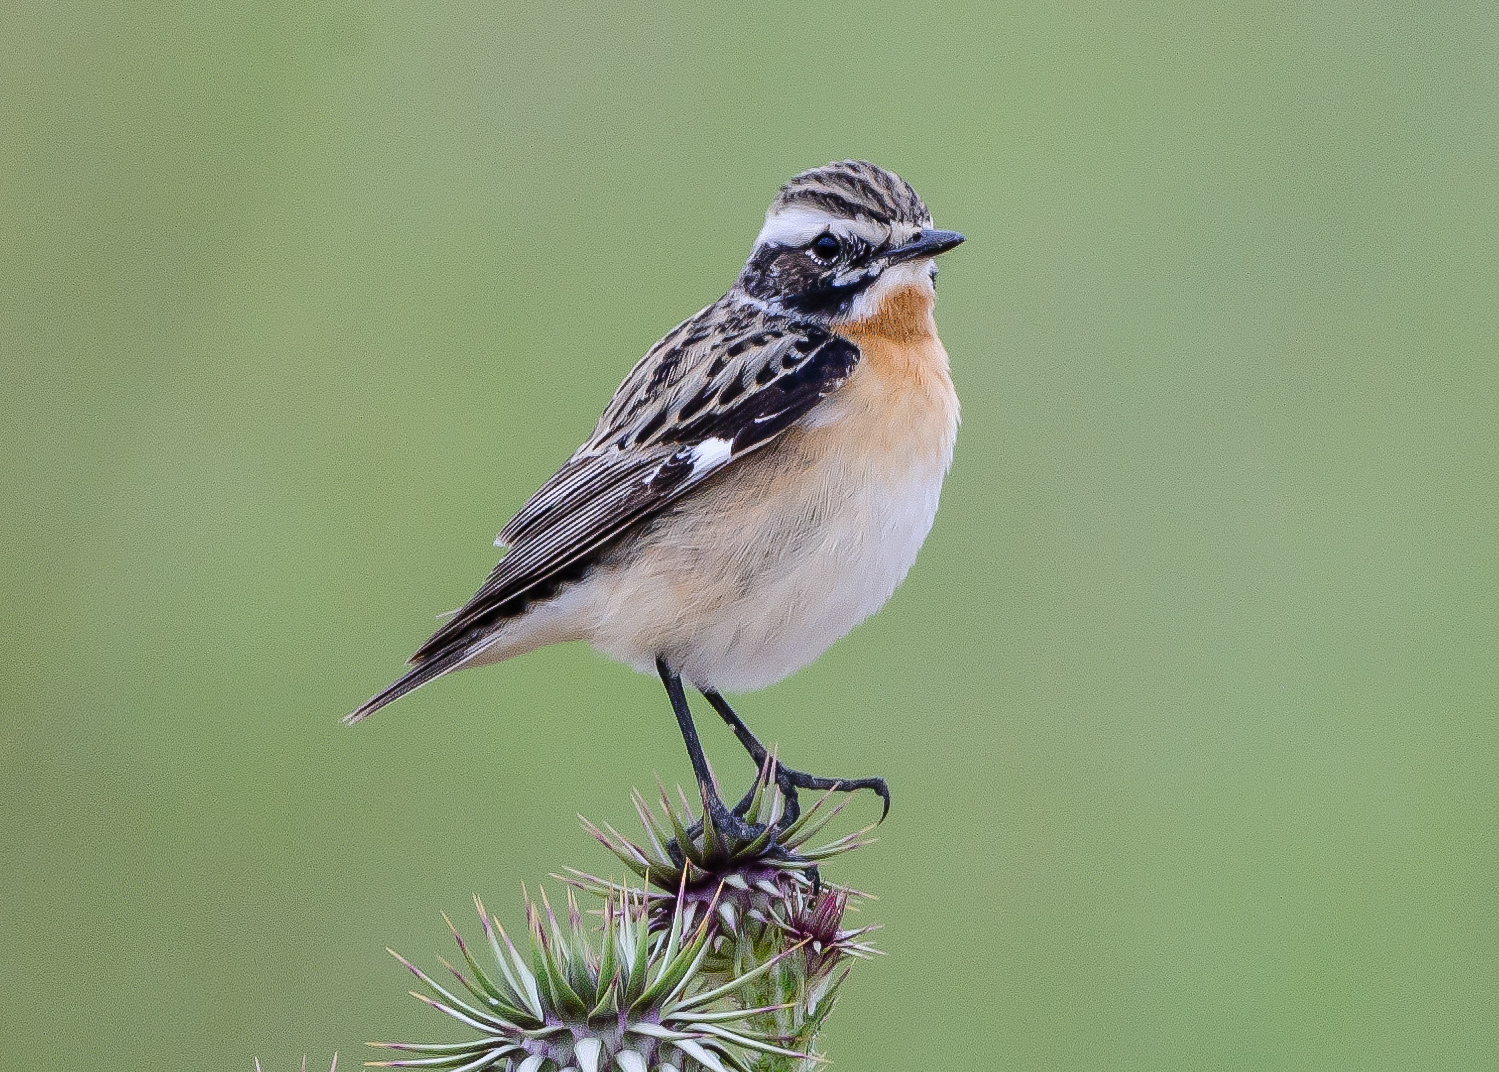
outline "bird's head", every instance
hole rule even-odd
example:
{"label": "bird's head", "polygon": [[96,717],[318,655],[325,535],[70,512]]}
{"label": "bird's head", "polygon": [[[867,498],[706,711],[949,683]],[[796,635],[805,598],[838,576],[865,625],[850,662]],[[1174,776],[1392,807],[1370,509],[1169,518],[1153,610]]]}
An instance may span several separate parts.
{"label": "bird's head", "polygon": [[879,295],[905,285],[930,286],[937,270],[932,258],[964,241],[962,233],[934,229],[928,208],[908,183],[889,171],[864,161],[842,161],[800,173],[783,186],[773,201],[736,288],[751,298],[778,305],[795,313],[831,322],[858,316],[862,307],[877,308]]}

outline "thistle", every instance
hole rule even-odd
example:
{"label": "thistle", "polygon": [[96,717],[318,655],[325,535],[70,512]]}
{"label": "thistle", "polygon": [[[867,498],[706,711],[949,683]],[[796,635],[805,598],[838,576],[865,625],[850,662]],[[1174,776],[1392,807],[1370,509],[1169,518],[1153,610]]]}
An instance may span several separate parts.
{"label": "thistle", "polygon": [[[720,829],[705,806],[698,818],[678,787],[679,806],[661,786],[659,820],[636,789],[631,798],[645,833],[643,843],[631,840],[606,823],[602,829],[580,816],[583,827],[642,881],[655,918],[667,919],[681,907],[691,925],[712,904],[728,932],[734,932],[744,917],[763,922],[789,905],[793,896],[815,894],[817,867],[832,858],[870,843],[870,826],[816,845],[813,839],[847,806],[845,801],[829,807],[830,792],[820,798],[783,828],[777,828],[785,813],[785,798],[774,780],[775,759],[772,754],[761,769],[740,810],[747,824],[760,832],[746,839]],[[560,880],[600,896],[610,896],[626,887],[574,869]]]}
{"label": "thistle", "polygon": [[[874,927],[842,929],[843,916],[855,894],[845,888],[824,886],[815,892],[793,886],[786,898],[774,903],[768,918],[761,923],[752,914],[736,928],[719,928],[704,964],[704,974],[726,979],[747,976],[750,965],[773,964],[769,972],[747,978],[737,989],[737,1000],[746,1007],[761,1010],[750,1016],[751,1023],[797,1050],[808,1054],[852,965],[847,959],[867,959],[879,952],[864,940]],[[811,1067],[810,1062],[793,1062],[774,1056],[757,1064],[757,1072],[790,1072]]]}
{"label": "thistle", "polygon": [[481,924],[494,959],[491,969],[482,968],[457,930],[449,924],[469,974],[443,962],[464,993],[443,986],[394,952],[430,993],[414,997],[481,1034],[473,1041],[450,1044],[372,1044],[416,1056],[377,1063],[381,1067],[430,1068],[469,1072],[487,1069],[520,1072],[759,1072],[759,1058],[795,1062],[782,1067],[807,1067],[816,1059],[804,1050],[793,1049],[760,1024],[780,1010],[771,1005],[745,1006],[739,997],[802,948],[798,944],[726,978],[707,978],[702,969],[709,948],[711,912],[692,928],[679,908],[664,930],[651,931],[645,898],[617,892],[604,901],[602,937],[597,944],[586,934],[574,896],[568,892],[568,930],[559,924],[544,893],[541,909],[525,898],[531,950],[525,956],[476,898]]}
{"label": "thistle", "polygon": [[823,797],[781,830],[785,801],[774,781],[772,756],[739,809],[756,834],[738,838],[715,825],[705,806],[699,819],[679,789],[680,806],[661,790],[661,819],[656,819],[637,790],[632,797],[645,831],[642,844],[584,820],[582,825],[636,875],[639,887],[571,870],[561,881],[603,899],[601,936],[589,937],[573,891],[567,891],[567,928],[560,925],[544,892],[539,906],[527,896],[525,906],[530,942],[525,956],[475,898],[494,964],[483,968],[449,921],[468,973],[442,961],[459,986],[448,990],[399,955],[428,991],[417,998],[479,1033],[474,1041],[450,1044],[372,1044],[414,1055],[380,1063],[384,1066],[515,1072],[805,1072],[821,1062],[812,1045],[853,962],[878,952],[865,941],[872,927],[844,929],[843,918],[864,895],[808,877],[807,870],[870,841],[869,828],[822,842],[816,835],[842,810]]}

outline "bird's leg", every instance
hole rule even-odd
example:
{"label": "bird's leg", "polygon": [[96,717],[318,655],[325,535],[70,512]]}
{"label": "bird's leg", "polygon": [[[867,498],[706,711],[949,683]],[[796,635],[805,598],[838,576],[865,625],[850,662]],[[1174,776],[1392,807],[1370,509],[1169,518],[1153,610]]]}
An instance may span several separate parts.
{"label": "bird's leg", "polygon": [[658,657],[656,661],[658,673],[667,691],[708,813],[717,828],[734,837],[751,840],[764,829],[752,827],[726,807],[718,795],[692,717],[680,676]]}
{"label": "bird's leg", "polygon": [[[775,773],[777,784],[786,799],[786,812],[781,821],[782,828],[795,821],[800,812],[796,789],[849,792],[865,789],[875,792],[883,802],[881,821],[888,815],[891,799],[889,789],[884,779],[877,777],[850,779],[839,779],[818,777],[777,764]],[[767,750],[723,697],[714,690],[703,690],[703,694],[713,708],[730,727],[739,741],[757,765],[764,766]],[[747,808],[753,793],[753,788],[735,808],[736,814]]]}
{"label": "bird's leg", "polygon": [[[703,689],[703,695],[727,724],[759,770],[764,770],[768,757],[768,751],[719,692]],[[795,821],[801,812],[795,784],[791,781],[788,770],[776,761],[773,774],[785,800],[786,806],[781,825],[785,826]],[[737,814],[744,815],[753,799],[756,789],[756,782],[749,789],[733,810]]]}

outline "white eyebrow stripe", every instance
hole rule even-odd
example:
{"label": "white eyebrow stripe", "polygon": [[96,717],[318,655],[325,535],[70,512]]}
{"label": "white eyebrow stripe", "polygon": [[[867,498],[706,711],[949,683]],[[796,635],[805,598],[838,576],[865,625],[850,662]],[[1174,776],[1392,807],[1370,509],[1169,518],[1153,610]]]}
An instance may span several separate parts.
{"label": "white eyebrow stripe", "polygon": [[875,247],[883,244],[890,238],[890,228],[871,220],[834,217],[821,210],[804,206],[793,206],[768,215],[755,243],[757,247],[766,244],[794,247],[804,245],[825,231],[846,237],[857,237]]}

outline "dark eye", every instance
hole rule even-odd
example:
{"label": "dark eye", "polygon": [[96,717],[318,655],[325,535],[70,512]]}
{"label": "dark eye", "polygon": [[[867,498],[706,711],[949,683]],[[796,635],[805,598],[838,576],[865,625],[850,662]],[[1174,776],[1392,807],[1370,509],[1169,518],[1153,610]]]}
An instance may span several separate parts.
{"label": "dark eye", "polygon": [[838,239],[830,233],[824,233],[812,242],[810,248],[814,255],[823,260],[829,261],[837,257],[841,249],[841,245]]}

